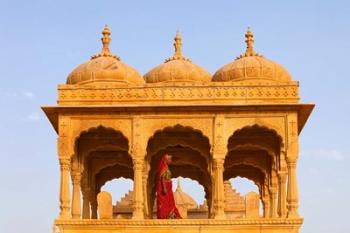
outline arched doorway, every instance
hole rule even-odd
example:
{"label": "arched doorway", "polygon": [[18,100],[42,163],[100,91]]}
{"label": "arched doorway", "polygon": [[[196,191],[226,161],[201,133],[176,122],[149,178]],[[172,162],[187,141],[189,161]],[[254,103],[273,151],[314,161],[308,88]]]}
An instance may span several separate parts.
{"label": "arched doorway", "polygon": [[173,157],[173,161],[170,167],[172,173],[172,177],[182,177],[189,178],[198,182],[203,188],[205,192],[205,196],[210,210],[211,196],[211,185],[210,168],[211,160],[209,140],[201,132],[190,127],[186,127],[179,125],[165,128],[154,133],[154,134],[148,141],[146,161],[147,161],[147,197],[148,216],[151,217],[153,210],[156,192],[156,174],[160,160],[165,153],[171,154]]}
{"label": "arched doorway", "polygon": [[232,178],[239,177],[247,178],[255,183],[259,190],[260,199],[263,205],[264,213],[264,217],[277,217],[277,197],[278,185],[277,174],[281,167],[281,162],[284,158],[280,157],[280,152],[282,144],[282,139],[275,131],[263,126],[254,125],[252,126],[248,126],[234,132],[228,140],[228,153],[226,156],[224,164],[224,180],[228,180]]}
{"label": "arched doorway", "polygon": [[101,187],[107,182],[111,180],[123,177],[123,178],[134,179],[133,166],[131,157],[128,152],[129,150],[129,141],[122,133],[113,129],[101,127],[94,128],[82,133],[75,143],[76,154],[74,159],[77,169],[81,170],[82,174],[81,184],[83,197],[83,218],[97,218],[97,194],[101,191]]}

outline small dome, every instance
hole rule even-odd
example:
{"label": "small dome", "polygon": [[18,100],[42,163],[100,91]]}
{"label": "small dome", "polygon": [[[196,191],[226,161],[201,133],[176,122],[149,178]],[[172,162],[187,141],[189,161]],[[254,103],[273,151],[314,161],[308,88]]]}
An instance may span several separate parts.
{"label": "small dome", "polygon": [[277,82],[279,83],[284,82],[284,83],[292,81],[291,77],[286,69],[282,66],[272,61],[265,58],[261,55],[255,52],[253,48],[253,33],[248,29],[247,33],[245,34],[247,46],[246,52],[238,57],[237,56],[236,60],[224,66],[217,71],[213,76],[212,81],[224,82],[227,81],[235,81],[250,82],[254,84],[265,82]]}
{"label": "small dome", "polygon": [[174,197],[176,205],[179,206],[184,206],[188,209],[193,209],[197,208],[197,204],[195,200],[189,195],[183,192],[180,183],[180,178],[178,178],[178,182],[176,190],[174,193]]}
{"label": "small dome", "polygon": [[87,62],[80,65],[70,73],[67,79],[67,84],[76,84],[99,83],[111,83],[124,85],[131,84],[140,84],[144,83],[142,76],[133,68],[121,62],[120,58],[112,54],[109,49],[109,44],[111,40],[110,35],[111,34],[109,29],[106,25],[102,33],[103,35],[102,41],[103,45],[102,51],[98,54],[91,57],[91,60]]}
{"label": "small dome", "polygon": [[192,63],[188,58],[183,57],[181,50],[182,40],[179,32],[177,32],[174,45],[175,49],[175,53],[172,58],[166,59],[164,63],[154,68],[150,71],[144,75],[144,80],[145,79],[147,83],[176,82],[210,82],[211,76],[209,72],[197,65]]}

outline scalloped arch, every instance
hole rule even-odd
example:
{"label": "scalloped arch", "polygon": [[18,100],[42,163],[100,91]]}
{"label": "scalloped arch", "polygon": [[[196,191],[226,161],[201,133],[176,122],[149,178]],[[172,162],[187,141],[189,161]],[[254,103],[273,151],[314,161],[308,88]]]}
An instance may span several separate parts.
{"label": "scalloped arch", "polygon": [[[180,128],[194,132],[199,133],[199,135],[207,141],[208,145],[208,154],[210,157],[210,149],[211,147],[210,140],[202,131],[191,126],[185,126],[181,124],[177,124],[173,125],[165,125],[165,126],[154,131],[152,132],[154,132],[151,137],[147,140],[147,153],[150,142],[155,139],[156,135],[160,134],[166,131],[171,130],[177,127]],[[205,152],[197,148],[195,148],[189,144],[186,144],[185,146],[197,151],[201,153],[201,152]],[[145,155],[147,159],[148,153]],[[167,146],[169,145],[168,143]]]}
{"label": "scalloped arch", "polygon": [[280,146],[282,148],[284,144],[284,137],[282,136],[283,134],[279,129],[272,125],[268,126],[265,125],[260,123],[253,123],[251,124],[244,124],[243,126],[233,130],[233,133],[232,133],[228,136],[227,141],[226,148],[228,148],[230,139],[239,133],[245,130],[250,129],[254,129],[254,128],[258,129],[262,129],[268,131],[266,132],[271,132],[276,135],[276,136],[279,140]]}
{"label": "scalloped arch", "polygon": [[130,139],[130,135],[131,133],[126,130],[124,126],[124,128],[115,124],[115,122],[102,122],[104,123],[94,121],[93,123],[89,121],[89,124],[85,124],[79,125],[80,126],[74,128],[72,135],[72,149],[75,153],[76,146],[79,139],[83,134],[99,130],[97,129],[102,129],[112,131],[119,133],[127,140],[128,144],[128,148],[130,148],[129,144],[131,140]]}

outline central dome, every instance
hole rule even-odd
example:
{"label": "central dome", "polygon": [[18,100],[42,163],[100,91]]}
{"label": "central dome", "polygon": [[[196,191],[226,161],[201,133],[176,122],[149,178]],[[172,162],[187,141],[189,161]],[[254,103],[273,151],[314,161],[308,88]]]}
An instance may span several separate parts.
{"label": "central dome", "polygon": [[102,33],[103,35],[102,41],[103,45],[102,51],[98,54],[91,57],[91,60],[87,62],[82,64],[72,71],[69,75],[67,79],[67,84],[81,84],[98,83],[123,85],[134,84],[143,84],[144,81],[141,75],[133,68],[122,62],[121,62],[120,58],[112,54],[109,49],[109,44],[111,40],[110,35],[111,34],[109,29],[106,25]]}
{"label": "central dome", "polygon": [[197,65],[192,63],[189,59],[184,57],[181,52],[182,40],[179,32],[177,32],[174,45],[175,49],[175,54],[170,58],[166,59],[164,63],[154,68],[150,71],[144,75],[144,78],[147,83],[152,83],[175,82],[210,82],[211,76],[209,72]]}

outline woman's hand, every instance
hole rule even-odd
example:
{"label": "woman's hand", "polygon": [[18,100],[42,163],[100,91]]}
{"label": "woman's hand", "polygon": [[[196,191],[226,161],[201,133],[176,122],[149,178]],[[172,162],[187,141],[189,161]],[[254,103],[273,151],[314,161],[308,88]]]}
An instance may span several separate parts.
{"label": "woman's hand", "polygon": [[167,194],[167,190],[164,186],[163,191],[164,192],[162,193]]}

